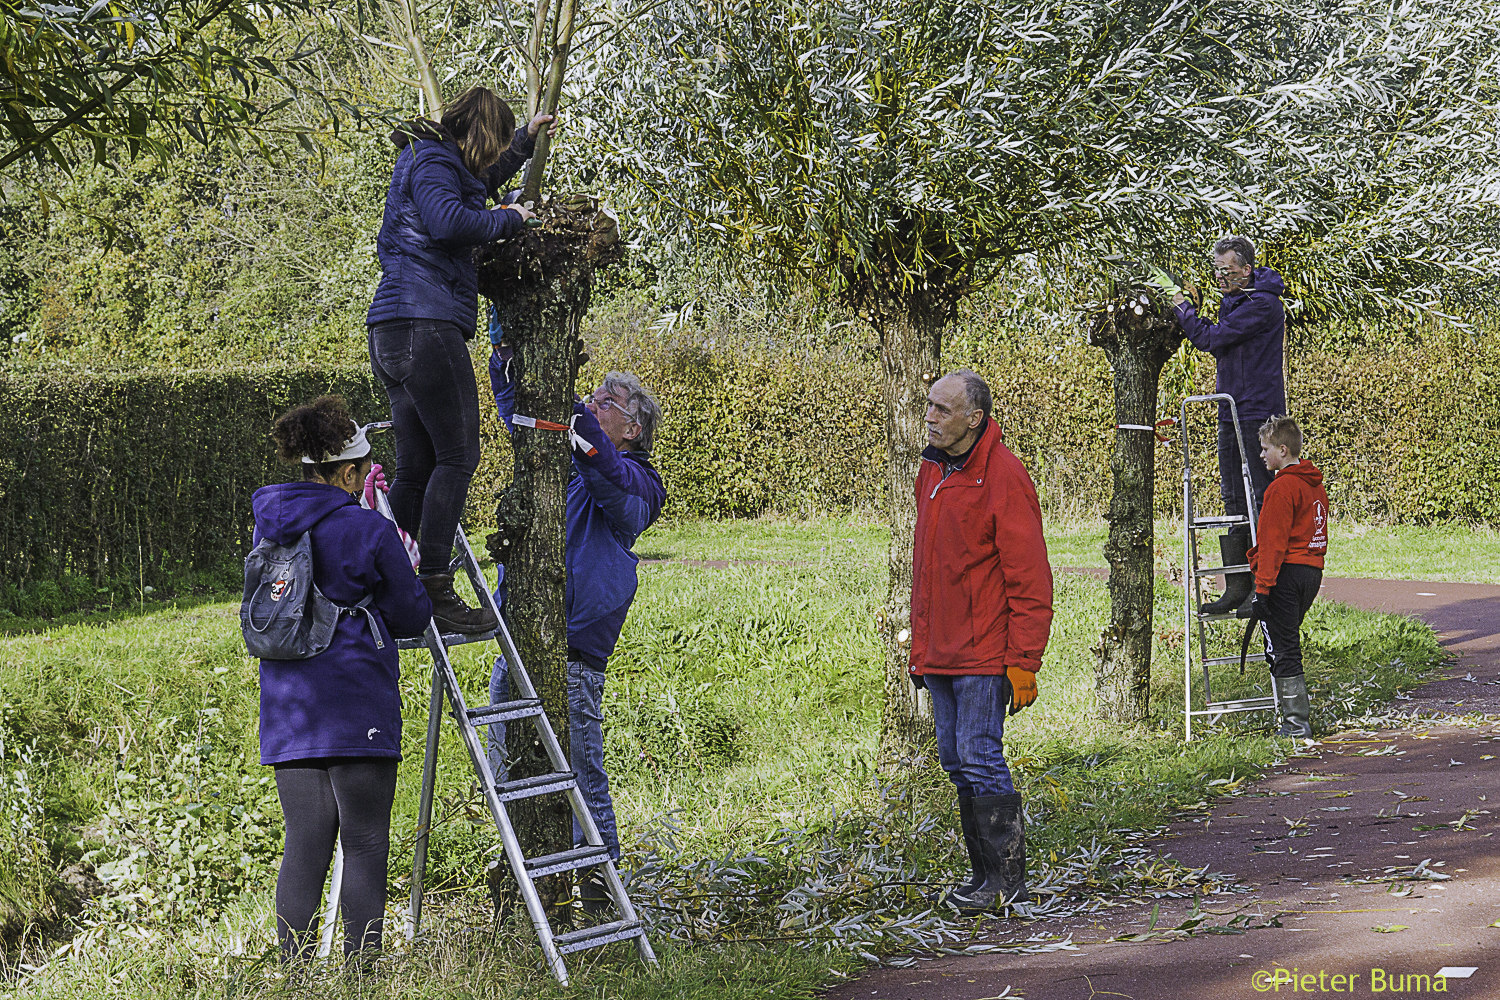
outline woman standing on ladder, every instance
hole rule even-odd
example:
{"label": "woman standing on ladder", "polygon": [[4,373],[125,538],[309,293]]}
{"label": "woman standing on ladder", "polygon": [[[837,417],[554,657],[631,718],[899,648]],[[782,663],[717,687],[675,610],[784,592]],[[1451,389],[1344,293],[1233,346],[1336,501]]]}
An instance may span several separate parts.
{"label": "woman standing on ladder", "polygon": [[397,474],[389,498],[398,526],[419,540],[420,578],[432,600],[434,618],[443,632],[483,633],[498,625],[487,608],[470,608],[454,591],[450,564],[452,545],[480,454],[478,395],[468,341],[474,337],[479,302],[473,248],[518,233],[533,213],[515,204],[486,209],[488,199],[500,200],[502,186],[530,156],[538,130],[553,118],[540,114],[519,134],[510,107],[488,88],[471,87],[443,109],[440,124],[421,117],[400,127],[390,138],[401,150],[394,169],[377,244],[383,275],[367,317],[371,369],[389,393],[397,450]]}

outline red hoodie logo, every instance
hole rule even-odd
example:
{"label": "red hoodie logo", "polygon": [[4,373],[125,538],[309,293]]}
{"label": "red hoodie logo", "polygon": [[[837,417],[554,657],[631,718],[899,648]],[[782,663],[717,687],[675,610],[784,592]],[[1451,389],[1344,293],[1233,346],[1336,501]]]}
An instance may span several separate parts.
{"label": "red hoodie logo", "polygon": [[1309,552],[1322,552],[1327,550],[1327,515],[1324,503],[1320,500],[1315,500],[1313,507],[1313,533],[1308,545]]}

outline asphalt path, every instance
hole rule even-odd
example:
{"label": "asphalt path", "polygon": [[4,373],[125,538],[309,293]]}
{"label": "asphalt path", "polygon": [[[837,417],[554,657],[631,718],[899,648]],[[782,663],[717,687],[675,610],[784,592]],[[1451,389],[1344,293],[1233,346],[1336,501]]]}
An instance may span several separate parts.
{"label": "asphalt path", "polygon": [[[1396,706],[1474,716],[1475,725],[1346,732],[1328,736],[1274,769],[1242,794],[1220,799],[1206,816],[1174,823],[1154,847],[1187,865],[1233,875],[1244,891],[1210,896],[1202,906],[1207,919],[1190,933],[1173,930],[1188,917],[1192,901],[1161,899],[1153,928],[1150,906],[1134,904],[1067,919],[990,921],[986,929],[993,942],[1020,941],[1039,935],[1071,941],[1075,949],[1028,955],[1004,953],[921,961],[908,968],[875,970],[827,992],[828,1000],[1087,1000],[1104,997],[1138,1000],[1233,1000],[1261,996],[1402,996],[1441,992],[1460,997],[1500,998],[1500,783],[1500,586],[1327,578],[1321,597],[1375,610],[1412,615],[1430,624],[1456,660]],[[1145,942],[1117,940],[1124,935],[1148,936]]]}

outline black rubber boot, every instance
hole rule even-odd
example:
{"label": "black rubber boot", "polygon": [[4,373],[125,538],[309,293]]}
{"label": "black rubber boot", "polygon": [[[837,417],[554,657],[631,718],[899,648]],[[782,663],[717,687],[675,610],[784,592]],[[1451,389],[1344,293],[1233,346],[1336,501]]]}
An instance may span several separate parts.
{"label": "black rubber boot", "polygon": [[[1254,591],[1253,576],[1250,572],[1226,573],[1224,594],[1216,600],[1200,606],[1200,612],[1206,614],[1225,614],[1237,611],[1253,597]],[[1249,535],[1233,533],[1220,536],[1219,541],[1223,566],[1245,565],[1248,559]],[[1248,607],[1244,616],[1248,618]]]}
{"label": "black rubber boot", "polygon": [[495,630],[498,624],[493,614],[486,608],[470,608],[453,590],[454,573],[448,572],[437,574],[425,574],[418,577],[427,591],[433,607],[433,617],[440,631],[446,633],[478,634]]}
{"label": "black rubber boot", "polygon": [[976,797],[972,800],[976,830],[983,861],[984,883],[967,893],[954,892],[949,898],[963,916],[978,915],[1004,905],[1027,900],[1025,838],[1021,796],[1017,793],[998,796]]}
{"label": "black rubber boot", "polygon": [[968,894],[981,886],[984,882],[984,861],[978,835],[972,796],[959,796],[958,801],[963,838],[969,856],[971,867],[970,878],[949,893],[947,900],[950,904],[958,906],[953,897]]}
{"label": "black rubber boot", "polygon": [[1310,723],[1310,701],[1304,675],[1275,679],[1280,703],[1282,722],[1276,735],[1284,737],[1309,738],[1313,735]]}

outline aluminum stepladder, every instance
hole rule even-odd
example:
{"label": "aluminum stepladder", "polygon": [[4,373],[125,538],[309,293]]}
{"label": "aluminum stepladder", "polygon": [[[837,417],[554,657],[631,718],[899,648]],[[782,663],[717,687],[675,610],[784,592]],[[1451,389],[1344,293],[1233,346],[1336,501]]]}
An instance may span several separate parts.
{"label": "aluminum stepladder", "polygon": [[[1240,620],[1233,610],[1223,614],[1204,614],[1198,610],[1204,602],[1203,579],[1227,572],[1250,572],[1249,565],[1202,568],[1199,564],[1197,533],[1247,524],[1252,547],[1256,542],[1257,511],[1246,451],[1235,401],[1230,394],[1216,393],[1186,397],[1182,403],[1179,424],[1183,461],[1184,644],[1184,693],[1185,741],[1193,740],[1193,717],[1206,717],[1209,725],[1216,724],[1224,715],[1269,710],[1279,714],[1279,697],[1275,677],[1271,678],[1272,695],[1219,701],[1213,701],[1210,676],[1210,667],[1240,663],[1240,656],[1209,657],[1209,623]],[[1197,516],[1192,480],[1192,460],[1188,419],[1189,403],[1228,403],[1233,418],[1248,516]],[[1202,675],[1204,709],[1193,709],[1193,690],[1195,631],[1198,665]],[[1265,652],[1247,654],[1246,662],[1266,662]],[[1258,625],[1263,641],[1267,636],[1262,621]]]}
{"label": "aluminum stepladder", "polygon": [[[454,567],[463,566],[476,594],[500,623],[494,633],[441,635],[431,620],[422,638],[397,640],[398,649],[428,648],[433,658],[433,675],[414,858],[411,899],[404,934],[411,941],[420,931],[428,843],[431,826],[443,705],[445,696],[463,740],[522,899],[536,931],[547,966],[560,985],[568,985],[569,977],[563,955],[633,938],[642,961],[653,965],[657,961],[640,920],[566,759],[461,525],[456,535]],[[533,881],[539,877],[597,866],[620,919],[555,935]],[[547,794],[566,794],[586,842],[584,846],[532,859],[525,858],[506,810],[506,803]],[[520,693],[520,699],[468,709],[447,649],[455,645],[485,641],[495,638],[508,662],[512,693]],[[531,720],[554,772],[497,784],[477,727]],[[342,878],[342,846],[337,853],[318,955],[331,951]]]}

